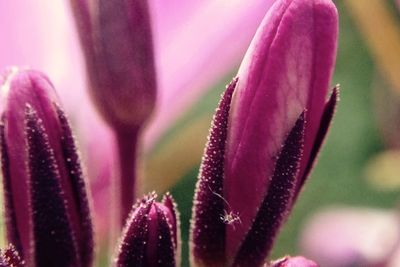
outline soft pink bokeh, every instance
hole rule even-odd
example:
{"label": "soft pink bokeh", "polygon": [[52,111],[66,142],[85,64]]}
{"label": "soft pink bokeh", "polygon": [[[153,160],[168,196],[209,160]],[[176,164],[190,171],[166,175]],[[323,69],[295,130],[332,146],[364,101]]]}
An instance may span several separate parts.
{"label": "soft pink bokeh", "polygon": [[400,219],[399,214],[395,211],[374,209],[370,208],[341,207],[328,209],[319,213],[312,217],[306,225],[301,237],[301,241],[300,245],[303,253],[325,267],[341,267],[362,266],[366,267],[385,266],[399,266],[389,264],[395,261],[398,254],[394,251],[400,251],[399,243],[400,239]]}

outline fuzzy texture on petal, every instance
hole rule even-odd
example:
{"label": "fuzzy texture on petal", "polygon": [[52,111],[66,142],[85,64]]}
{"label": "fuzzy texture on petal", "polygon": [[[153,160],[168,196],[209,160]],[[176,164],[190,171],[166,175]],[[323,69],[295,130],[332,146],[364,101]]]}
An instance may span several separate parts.
{"label": "fuzzy texture on petal", "polygon": [[192,266],[223,266],[225,263],[225,223],[223,219],[224,211],[230,208],[226,206],[223,195],[224,158],[227,134],[228,121],[231,99],[238,80],[234,79],[223,94],[215,114],[213,120],[203,158],[200,171],[194,199],[193,212],[193,217],[191,225],[191,239],[190,241]]}
{"label": "fuzzy texture on petal", "polygon": [[155,201],[156,196],[154,193],[144,197],[134,206],[126,225],[124,231],[119,247],[116,263],[117,267],[139,266],[156,267],[173,267],[177,266],[176,261],[177,237],[176,226],[180,224],[178,220],[175,216],[177,215],[176,210],[171,208],[176,206],[172,198],[168,195],[164,200],[165,205]]}
{"label": "fuzzy texture on petal", "polygon": [[0,257],[0,267],[24,267],[25,265],[25,263],[22,259],[17,251],[14,246],[10,244],[7,249],[1,250]]}
{"label": "fuzzy texture on petal", "polygon": [[82,266],[90,266],[93,260],[94,243],[93,230],[91,215],[87,193],[86,191],[85,180],[82,168],[80,161],[80,157],[75,144],[75,140],[67,118],[60,106],[56,105],[56,109],[61,129],[61,143],[64,161],[67,170],[70,176],[71,190],[71,194],[75,204],[76,204],[76,209],[77,216],[74,221],[75,225],[75,231],[80,258]]}
{"label": "fuzzy texture on petal", "polygon": [[3,150],[8,151],[1,156],[7,159],[8,164],[2,168],[8,168],[8,175],[5,174],[6,179],[4,181],[6,190],[6,206],[13,207],[14,216],[9,208],[6,209],[6,221],[7,237],[9,242],[15,244],[28,264],[32,258],[31,236],[32,222],[30,211],[28,204],[28,171],[26,167],[27,155],[26,155],[25,124],[24,125],[26,103],[35,109],[39,117],[43,119],[43,123],[50,140],[51,147],[57,144],[55,136],[59,136],[59,129],[57,120],[51,102],[57,98],[54,91],[46,77],[34,71],[20,71],[16,69],[10,69],[3,74],[3,82],[1,88],[1,118],[4,128],[2,144]]}
{"label": "fuzzy texture on petal", "polygon": [[29,182],[30,190],[30,206],[32,214],[33,234],[33,243],[35,258],[35,266],[46,267],[58,266],[63,267],[76,266],[80,266],[76,246],[66,208],[61,184],[61,180],[54,157],[54,153],[49,144],[48,138],[43,125],[36,112],[29,106],[27,106],[25,124],[26,122],[26,134],[27,142]]}
{"label": "fuzzy texture on petal", "polygon": [[[33,206],[32,200],[35,183],[31,181],[32,175],[29,164],[30,157],[35,158],[34,155],[29,154],[27,130],[25,122],[29,116],[33,116],[40,122],[38,127],[43,133],[44,138],[51,154],[52,165],[48,164],[49,172],[53,172],[51,168],[57,169],[57,186],[53,186],[51,190],[60,190],[52,194],[60,194],[62,199],[61,203],[64,207],[66,214],[66,219],[70,228],[69,233],[74,244],[74,252],[77,256],[78,261],[77,266],[90,266],[93,258],[93,234],[88,199],[86,191],[84,178],[74,140],[67,118],[58,103],[58,98],[50,82],[44,74],[31,70],[25,70],[11,69],[2,76],[1,99],[1,118],[2,122],[1,135],[2,154],[6,209],[6,224],[8,241],[14,243],[29,266],[35,261],[34,254],[42,248],[34,244],[37,239],[34,218],[36,212]],[[40,219],[51,220],[56,218],[50,215],[44,215]],[[26,113],[27,105],[32,112]],[[40,152],[35,150],[31,153]]]}
{"label": "fuzzy texture on petal", "polygon": [[225,167],[224,196],[233,209],[241,215],[242,224],[235,229],[227,228],[227,257],[235,255],[241,242],[244,238],[270,185],[269,177],[273,174],[276,158],[287,134],[303,110],[307,110],[304,153],[301,162],[299,176],[304,172],[319,128],[336,54],[337,28],[337,11],[331,0],[284,0],[276,2],[266,15],[254,38],[238,72],[239,81],[232,102],[232,110],[230,116]]}

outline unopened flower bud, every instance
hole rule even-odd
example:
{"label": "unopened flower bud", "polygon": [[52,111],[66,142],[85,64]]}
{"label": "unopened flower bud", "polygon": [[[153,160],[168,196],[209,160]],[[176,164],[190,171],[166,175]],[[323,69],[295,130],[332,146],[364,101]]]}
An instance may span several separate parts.
{"label": "unopened flower bud", "polygon": [[106,120],[112,127],[122,131],[128,131],[140,127],[148,118],[154,107],[156,95],[156,79],[151,27],[147,0],[139,0],[120,1],[116,0],[97,0],[93,1],[83,0],[71,0],[79,32],[81,42],[86,61],[87,71],[89,82],[89,89],[97,108]]}
{"label": "unopened flower bud", "polygon": [[2,170],[4,187],[7,238],[9,242],[15,245],[28,266],[47,267],[68,267],[73,266],[84,267],[91,266],[93,255],[93,240],[92,227],[84,179],[74,139],[67,118],[58,103],[58,99],[52,85],[44,75],[36,71],[15,69],[3,75],[1,87],[1,123],[0,130]]}
{"label": "unopened flower bud", "polygon": [[195,199],[191,236],[192,266],[261,266],[271,249],[276,236],[280,227],[288,215],[312,167],[329,127],[335,109],[338,93],[336,88],[327,100],[336,54],[338,23],[337,11],[331,0],[278,0],[267,13],[254,38],[239,69],[237,76],[227,88],[214,117],[200,170]]}
{"label": "unopened flower bud", "polygon": [[116,267],[142,266],[157,267],[173,267],[180,266],[180,247],[179,218],[175,202],[169,194],[165,196],[161,203],[155,201],[156,194],[150,194],[139,201],[133,208],[124,230],[116,261]]}

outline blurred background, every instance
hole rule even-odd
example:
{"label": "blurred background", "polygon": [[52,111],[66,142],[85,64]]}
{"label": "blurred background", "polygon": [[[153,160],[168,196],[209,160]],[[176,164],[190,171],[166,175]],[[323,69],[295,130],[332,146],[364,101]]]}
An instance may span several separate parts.
{"label": "blurred background", "polygon": [[[272,258],[305,253],[313,257],[327,257],[315,250],[315,243],[333,243],[334,238],[344,235],[343,246],[348,245],[349,253],[358,259],[372,257],[372,261],[384,261],[393,256],[362,248],[352,248],[368,241],[388,247],[385,251],[395,251],[400,237],[400,216],[396,216],[400,192],[400,7],[392,0],[336,0],[340,18],[340,35],[337,63],[332,85],[341,84],[340,101],[333,124],[316,166],[280,235],[273,251]],[[160,107],[145,138],[141,156],[144,158],[141,193],[155,190],[160,193],[170,190],[177,201],[181,214],[184,262],[183,266],[187,266],[187,242],[193,195],[199,165],[212,115],[225,86],[233,77],[256,28],[272,1],[257,1],[241,6],[240,1],[217,1],[202,8],[208,1],[195,1],[193,6],[186,4],[180,7],[178,17],[162,22],[164,12],[174,12],[172,6],[180,1],[174,0],[164,4],[154,0],[155,32],[155,41],[166,45],[155,45],[159,61],[161,90],[171,84],[170,79],[186,75],[175,63],[182,69],[190,67],[191,63],[196,64],[187,80],[183,81],[172,92],[162,91],[159,102]],[[92,162],[91,154],[107,154],[110,135],[100,121],[94,133],[92,121],[98,119],[89,105],[84,88],[84,68],[72,25],[67,2],[45,0],[42,5],[27,1],[0,2],[0,32],[2,39],[0,46],[0,68],[10,65],[29,65],[45,71],[54,82],[75,126],[84,159],[87,163],[89,176],[112,176],[112,170],[105,168],[101,157]],[[189,33],[193,22],[196,27],[206,27],[203,33],[193,39],[220,36],[225,30],[230,32],[216,44],[211,41],[179,43],[185,31],[177,26],[170,31],[165,31],[168,24],[184,25]],[[94,177],[92,182],[99,199],[104,201],[109,196],[103,191],[108,185],[108,180],[99,182]],[[225,23],[220,22],[229,11],[245,10],[249,11],[239,22],[229,18]],[[314,215],[334,211],[335,216],[325,220],[326,227],[318,225]],[[220,59],[215,57],[232,43],[234,48],[226,56],[223,67],[215,67]],[[171,51],[181,49],[186,43],[188,51],[181,51],[181,58],[174,58]],[[215,26],[200,22],[209,20],[210,11],[217,18]],[[368,239],[369,229],[379,228],[376,235]],[[162,114],[170,106],[172,115],[168,117]],[[353,259],[355,266],[374,266],[360,263]],[[101,141],[95,149],[92,144],[94,140]],[[181,34],[175,39],[169,37],[177,32]],[[367,229],[361,235],[357,235],[358,229]],[[384,218],[374,225],[374,218]],[[228,27],[227,22],[234,24],[236,28]],[[333,266],[346,266],[343,262]],[[251,19],[251,14],[257,9],[256,14]],[[392,240],[386,241],[387,235],[391,236]],[[348,240],[361,239],[359,243]],[[244,32],[242,37],[240,30],[242,25]],[[339,226],[338,233],[332,230]],[[228,11],[218,8],[227,7]]]}

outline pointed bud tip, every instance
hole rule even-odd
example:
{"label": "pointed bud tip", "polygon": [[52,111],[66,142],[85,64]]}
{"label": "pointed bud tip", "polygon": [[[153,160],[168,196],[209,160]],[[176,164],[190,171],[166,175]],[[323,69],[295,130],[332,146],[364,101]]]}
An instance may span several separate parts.
{"label": "pointed bud tip", "polygon": [[143,264],[147,266],[159,266],[174,267],[177,260],[177,235],[176,230],[177,220],[175,211],[170,208],[175,206],[171,195],[165,195],[162,203],[156,202],[157,194],[153,192],[145,196],[134,205],[129,219],[125,227],[116,261],[118,267],[137,266]]}

